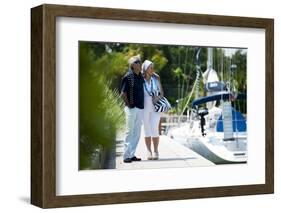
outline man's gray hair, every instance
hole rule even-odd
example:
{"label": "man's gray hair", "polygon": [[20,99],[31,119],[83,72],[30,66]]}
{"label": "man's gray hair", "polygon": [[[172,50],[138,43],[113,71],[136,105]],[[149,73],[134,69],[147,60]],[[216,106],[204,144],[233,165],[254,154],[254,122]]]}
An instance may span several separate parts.
{"label": "man's gray hair", "polygon": [[141,61],[140,55],[135,55],[137,56],[132,56],[129,60],[128,59],[129,67],[131,67],[131,65],[137,61]]}

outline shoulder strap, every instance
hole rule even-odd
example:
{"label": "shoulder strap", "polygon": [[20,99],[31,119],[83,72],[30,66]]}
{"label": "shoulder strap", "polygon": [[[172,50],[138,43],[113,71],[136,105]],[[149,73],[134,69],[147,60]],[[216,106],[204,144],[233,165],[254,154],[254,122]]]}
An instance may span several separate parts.
{"label": "shoulder strap", "polygon": [[143,82],[146,92],[151,96],[153,96],[153,80],[151,80],[150,86],[151,87],[149,92],[147,86],[147,85],[145,81],[144,80],[144,84]]}
{"label": "shoulder strap", "polygon": [[152,83],[153,81],[156,86],[156,89],[159,90],[159,86],[158,83],[159,83],[157,78],[153,76],[151,77],[152,81]]}
{"label": "shoulder strap", "polygon": [[162,94],[160,95],[164,95],[164,93],[160,79],[156,77],[154,77],[155,81],[155,83],[157,86],[158,93],[161,93],[158,95]]}

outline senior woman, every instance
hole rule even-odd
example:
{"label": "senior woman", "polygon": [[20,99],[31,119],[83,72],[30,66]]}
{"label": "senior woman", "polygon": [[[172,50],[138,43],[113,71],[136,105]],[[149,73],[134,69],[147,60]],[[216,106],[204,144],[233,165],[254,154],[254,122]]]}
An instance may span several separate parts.
{"label": "senior woman", "polygon": [[[159,146],[159,124],[161,113],[159,112],[155,112],[153,101],[157,101],[159,97],[163,96],[163,90],[161,85],[160,78],[154,71],[152,62],[148,60],[145,60],[142,65],[142,71],[144,78],[144,108],[143,115],[144,127],[145,141],[147,149],[147,160],[157,160],[159,157],[158,144]],[[152,155],[151,141],[153,144],[153,153]]]}

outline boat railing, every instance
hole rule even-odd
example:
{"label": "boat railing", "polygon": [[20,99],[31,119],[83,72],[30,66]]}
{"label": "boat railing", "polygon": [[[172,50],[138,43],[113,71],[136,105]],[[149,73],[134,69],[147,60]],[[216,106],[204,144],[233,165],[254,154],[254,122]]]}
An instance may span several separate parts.
{"label": "boat railing", "polygon": [[188,116],[184,115],[167,115],[165,114],[161,116],[159,127],[160,134],[167,134],[167,133],[170,128],[182,126],[181,125],[184,123],[188,122]]}

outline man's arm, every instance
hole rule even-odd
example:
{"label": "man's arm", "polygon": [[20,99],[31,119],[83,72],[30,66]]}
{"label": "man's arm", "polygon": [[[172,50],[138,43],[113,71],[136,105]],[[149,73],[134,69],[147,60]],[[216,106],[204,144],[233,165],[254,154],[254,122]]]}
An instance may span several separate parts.
{"label": "man's arm", "polygon": [[128,94],[129,90],[128,80],[125,76],[122,80],[121,91],[121,96],[126,106],[130,107],[130,105],[127,94]]}
{"label": "man's arm", "polygon": [[121,96],[126,106],[130,107],[128,99],[127,94],[126,92],[121,92]]}

